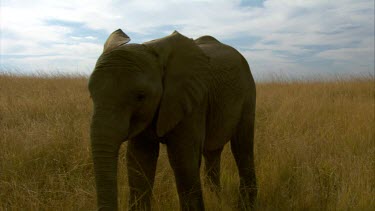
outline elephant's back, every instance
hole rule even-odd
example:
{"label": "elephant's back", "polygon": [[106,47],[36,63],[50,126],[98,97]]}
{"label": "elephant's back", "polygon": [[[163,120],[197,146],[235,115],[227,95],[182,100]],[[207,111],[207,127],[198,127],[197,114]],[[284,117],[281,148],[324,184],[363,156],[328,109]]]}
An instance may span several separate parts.
{"label": "elephant's back", "polygon": [[[246,89],[255,89],[254,79],[251,74],[249,66],[246,60],[237,50],[230,46],[222,43],[210,36],[204,36],[199,38],[195,41],[205,54],[209,57],[211,69],[210,68],[213,85],[215,90],[220,89],[225,89],[221,91],[229,91],[235,93],[238,97],[242,91]],[[219,85],[221,87],[216,87],[215,85]]]}
{"label": "elephant's back", "polygon": [[210,61],[212,68],[212,72],[216,74],[223,75],[227,75],[227,79],[233,78],[237,78],[252,79],[249,81],[253,81],[252,78],[249,67],[245,59],[237,50],[230,46],[222,43],[218,41],[218,40],[211,36],[203,36],[195,40],[196,43],[202,50],[210,59]]}

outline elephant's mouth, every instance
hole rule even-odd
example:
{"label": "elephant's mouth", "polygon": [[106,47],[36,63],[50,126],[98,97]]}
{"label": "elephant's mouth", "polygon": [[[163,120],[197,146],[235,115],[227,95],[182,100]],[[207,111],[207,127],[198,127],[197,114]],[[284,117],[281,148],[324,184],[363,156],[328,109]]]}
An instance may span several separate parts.
{"label": "elephant's mouth", "polygon": [[128,129],[128,133],[127,140],[131,139],[139,135],[143,131],[147,129],[147,126],[151,124],[152,123],[152,119],[147,118],[143,117],[143,118],[139,116],[133,115],[130,120],[130,124]]}
{"label": "elephant's mouth", "polygon": [[124,142],[128,141],[130,138],[129,139],[127,135],[126,137],[122,138],[121,141]]}
{"label": "elephant's mouth", "polygon": [[139,134],[142,130],[142,129],[144,129],[139,126],[135,126],[135,127],[128,128],[130,129],[128,135],[125,139],[125,141],[126,141],[133,138]]}

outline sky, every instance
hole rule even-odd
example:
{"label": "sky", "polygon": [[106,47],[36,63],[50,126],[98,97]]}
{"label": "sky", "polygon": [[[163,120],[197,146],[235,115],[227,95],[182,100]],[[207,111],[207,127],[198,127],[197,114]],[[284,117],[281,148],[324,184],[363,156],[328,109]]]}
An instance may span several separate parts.
{"label": "sky", "polygon": [[326,77],[334,75],[363,75],[374,74],[374,0],[338,0],[334,1],[322,0],[193,0],[189,1],[171,0],[117,0],[113,1],[103,0],[57,0],[0,0],[0,71],[22,73],[51,72],[90,74],[103,49],[103,45],[110,33],[120,28],[131,38],[131,43],[139,43],[169,35],[175,30],[190,38],[197,38],[204,35],[210,35],[240,51],[246,58],[256,79],[269,76],[304,77]]}

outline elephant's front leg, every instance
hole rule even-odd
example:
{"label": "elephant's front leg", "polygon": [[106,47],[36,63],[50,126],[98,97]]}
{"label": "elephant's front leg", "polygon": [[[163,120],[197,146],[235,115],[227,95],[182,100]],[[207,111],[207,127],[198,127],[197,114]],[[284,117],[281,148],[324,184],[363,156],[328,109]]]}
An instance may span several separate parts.
{"label": "elephant's front leg", "polygon": [[167,148],[169,160],[175,175],[181,210],[204,210],[204,205],[200,177],[200,169],[202,152],[203,142],[205,137],[204,126],[199,124],[205,121],[190,123],[187,121],[179,125],[169,136],[167,142]]}
{"label": "elephant's front leg", "polygon": [[152,191],[154,180],[157,160],[159,152],[159,142],[142,137],[134,140],[130,140],[128,144],[127,153],[127,158],[128,178],[130,191],[129,204],[129,210],[151,210]]}

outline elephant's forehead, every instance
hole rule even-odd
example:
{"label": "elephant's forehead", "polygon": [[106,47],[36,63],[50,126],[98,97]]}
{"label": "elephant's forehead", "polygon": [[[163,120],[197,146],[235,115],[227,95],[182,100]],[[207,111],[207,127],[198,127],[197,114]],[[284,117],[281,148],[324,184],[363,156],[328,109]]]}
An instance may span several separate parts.
{"label": "elephant's forehead", "polygon": [[106,73],[94,72],[91,76],[89,82],[89,89],[92,96],[96,98],[98,97],[102,97],[107,96],[114,93],[119,94],[120,91],[121,93],[120,85],[120,81],[119,77],[114,76],[116,75]]}
{"label": "elephant's forehead", "polygon": [[138,73],[134,73],[124,72],[120,74],[115,74],[108,72],[98,72],[92,74],[89,81],[89,89],[92,95],[104,95],[115,94],[120,95],[133,90],[147,90],[152,88],[155,82],[148,76],[144,74]]}
{"label": "elephant's forehead", "polygon": [[118,84],[118,77],[116,77],[116,75],[106,72],[100,71],[95,71],[91,76],[90,78],[89,85],[91,85],[91,88],[96,89],[102,88],[104,87],[113,86],[117,84]]}

